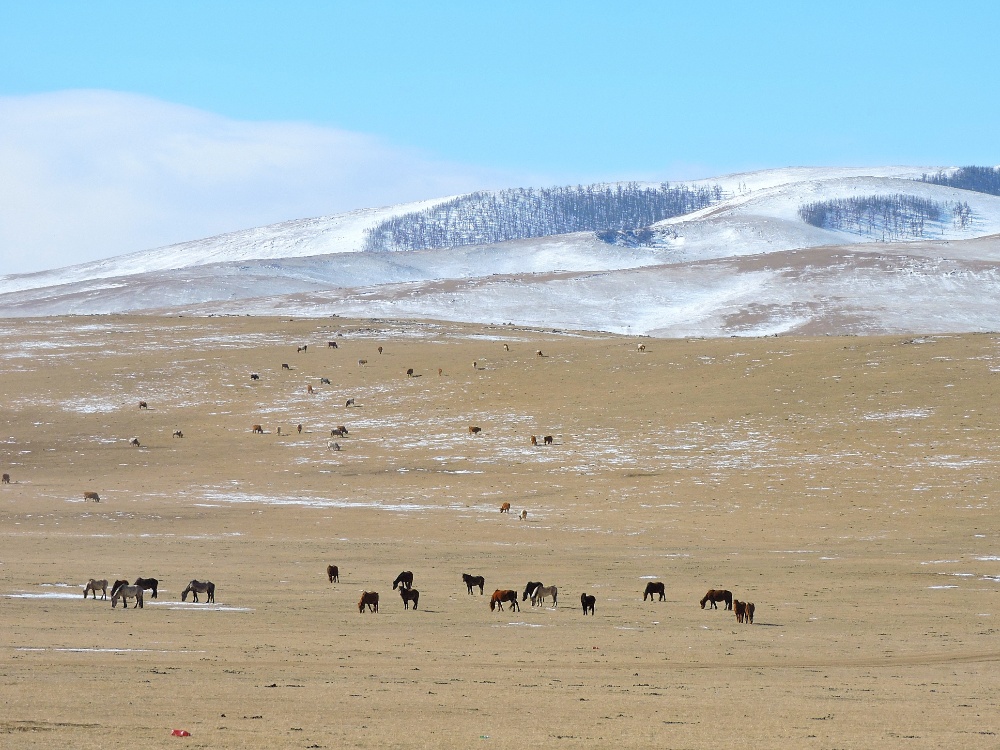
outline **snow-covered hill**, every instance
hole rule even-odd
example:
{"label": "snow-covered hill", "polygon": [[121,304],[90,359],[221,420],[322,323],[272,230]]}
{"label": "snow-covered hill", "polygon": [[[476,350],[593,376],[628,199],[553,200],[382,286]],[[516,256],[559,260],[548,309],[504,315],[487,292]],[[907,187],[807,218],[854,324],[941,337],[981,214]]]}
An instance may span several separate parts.
{"label": "snow-covered hill", "polygon": [[[743,174],[687,183],[693,189],[719,186],[719,198],[703,209],[655,223],[645,241],[635,246],[609,245],[590,231],[489,244],[400,252],[361,252],[366,230],[385,219],[431,208],[449,199],[288,222],[53,271],[0,278],[0,314],[11,316],[150,311],[194,314],[229,313],[414,317],[597,329],[652,335],[758,335],[796,331],[809,333],[992,330],[1000,328],[1000,226],[1000,197],[917,181],[938,167],[850,169],[795,168]],[[798,209],[816,201],[898,195],[912,196],[946,206],[967,204],[972,215],[962,224],[946,212],[913,242],[878,242],[871,234],[815,227],[802,220]]]}

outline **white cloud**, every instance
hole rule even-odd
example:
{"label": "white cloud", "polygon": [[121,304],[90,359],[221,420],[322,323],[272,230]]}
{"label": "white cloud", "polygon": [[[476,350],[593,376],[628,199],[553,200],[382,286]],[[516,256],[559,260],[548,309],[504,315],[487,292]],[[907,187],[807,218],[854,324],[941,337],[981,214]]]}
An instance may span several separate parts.
{"label": "white cloud", "polygon": [[333,214],[348,210],[443,196],[512,182],[509,176],[437,161],[366,135],[300,123],[237,121],[206,112],[137,95],[103,91],[82,90],[18,97],[0,97],[0,274],[43,270],[289,219]]}

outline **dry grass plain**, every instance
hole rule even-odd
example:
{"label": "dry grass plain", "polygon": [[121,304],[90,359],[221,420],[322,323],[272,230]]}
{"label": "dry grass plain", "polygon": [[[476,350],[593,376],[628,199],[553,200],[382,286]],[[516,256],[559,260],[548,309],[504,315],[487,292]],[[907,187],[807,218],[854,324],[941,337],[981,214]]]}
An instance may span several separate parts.
{"label": "dry grass plain", "polygon": [[[0,748],[412,748],[616,747],[713,748],[727,744],[787,748],[998,747],[1000,550],[997,543],[997,457],[1000,453],[1000,338],[993,336],[648,340],[642,353],[632,338],[484,326],[376,321],[103,317],[11,321],[0,324],[0,466],[14,481],[0,487]],[[81,598],[86,579],[160,578],[160,598],[128,611]],[[559,606],[490,612],[487,597],[493,588],[522,588],[530,578],[559,586]],[[731,612],[699,609],[698,600],[709,587],[724,587],[758,607],[755,625],[738,625]],[[421,608],[405,612],[390,582],[400,570],[413,570]],[[191,578],[210,579],[218,585],[216,606],[178,602]],[[667,602],[642,602],[641,589],[652,579],[666,582]],[[379,614],[357,613],[362,588],[381,592]],[[487,596],[468,596],[461,573],[485,575]],[[327,448],[331,426],[350,428],[339,453]],[[581,615],[579,595],[597,595],[596,616]],[[529,435],[554,435],[554,446],[531,447]],[[340,565],[340,584],[326,581],[326,564]],[[82,502],[83,491],[100,492],[100,504]]]}

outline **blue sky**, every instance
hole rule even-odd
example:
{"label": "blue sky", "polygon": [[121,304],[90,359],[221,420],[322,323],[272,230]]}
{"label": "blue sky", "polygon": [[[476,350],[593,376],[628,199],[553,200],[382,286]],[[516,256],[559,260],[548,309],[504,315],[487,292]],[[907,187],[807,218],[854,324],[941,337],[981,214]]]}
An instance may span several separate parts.
{"label": "blue sky", "polygon": [[[0,273],[81,260],[268,222],[484,187],[623,179],[682,179],[787,165],[998,164],[999,77],[991,40],[1000,28],[1000,3],[976,2],[459,3],[213,2],[3,2],[0,47],[0,137],[1,198],[16,197],[17,211],[0,209]],[[336,177],[325,183],[312,173],[301,196],[293,188],[312,160]],[[204,137],[198,157],[160,147]],[[206,153],[231,154],[198,182]],[[107,221],[100,220],[97,192],[107,196]],[[83,138],[107,121],[106,137]],[[84,97],[93,96],[97,110],[80,111]],[[238,151],[250,140],[254,143],[250,160]],[[53,217],[64,216],[62,230],[52,229]],[[64,218],[82,200],[79,218]]]}

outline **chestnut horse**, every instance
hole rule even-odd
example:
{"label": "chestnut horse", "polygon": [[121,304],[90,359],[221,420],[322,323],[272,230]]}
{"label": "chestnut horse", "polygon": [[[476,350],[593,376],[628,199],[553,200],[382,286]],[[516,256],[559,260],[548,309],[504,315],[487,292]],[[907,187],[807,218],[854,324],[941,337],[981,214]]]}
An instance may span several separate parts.
{"label": "chestnut horse", "polygon": [[717,602],[724,601],[726,605],[724,609],[732,610],[733,606],[733,597],[730,591],[726,590],[720,590],[710,589],[700,601],[701,608],[704,609],[707,602],[710,602],[713,608],[717,609]]}
{"label": "chestnut horse", "polygon": [[655,595],[659,595],[659,601],[665,601],[665,584],[662,582],[648,582],[644,592],[644,602],[648,598],[653,601]]}
{"label": "chestnut horse", "polygon": [[485,594],[484,593],[485,580],[483,576],[474,576],[467,574],[463,574],[463,580],[468,588],[468,592],[470,595],[474,593],[473,590],[475,586],[479,586],[481,595]]}
{"label": "chestnut horse", "polygon": [[509,513],[510,511],[510,503],[505,501],[501,504],[500,509],[500,513]]}
{"label": "chestnut horse", "polygon": [[746,603],[734,599],[733,604],[734,613],[737,623],[743,623],[746,615]]}
{"label": "chestnut horse", "polygon": [[745,622],[749,624],[753,624],[754,620],[755,604],[752,602],[747,602],[746,607]]}
{"label": "chestnut horse", "polygon": [[512,611],[520,609],[518,604],[516,591],[512,590],[495,590],[491,598],[490,608],[493,612],[498,606],[500,611],[504,611],[503,602],[507,602],[511,604]]}
{"label": "chestnut horse", "polygon": [[339,570],[338,566],[334,565],[327,565],[327,573],[330,583],[339,582]]}
{"label": "chestnut horse", "polygon": [[363,591],[358,604],[359,608],[359,613],[363,613],[366,604],[371,612],[378,612],[379,596],[378,592],[373,592]]}

